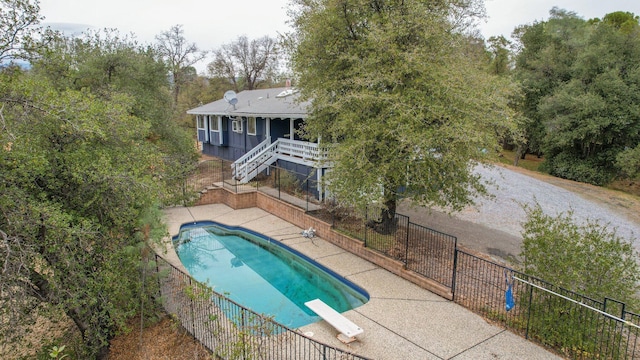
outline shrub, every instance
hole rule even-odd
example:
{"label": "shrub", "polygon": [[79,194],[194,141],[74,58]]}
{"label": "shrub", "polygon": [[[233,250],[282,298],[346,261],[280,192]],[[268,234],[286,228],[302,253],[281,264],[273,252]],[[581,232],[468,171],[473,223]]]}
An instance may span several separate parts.
{"label": "shrub", "polygon": [[573,212],[563,213],[553,217],[544,213],[539,204],[532,207],[525,207],[528,219],[524,225],[522,253],[524,270],[527,274],[535,276],[557,285],[596,299],[602,299],[606,297],[613,297],[630,305],[637,309],[639,304],[637,296],[639,290],[640,270],[637,253],[631,241],[618,236],[615,230],[610,230],[607,225],[603,225],[596,221],[589,220],[583,224],[579,224],[573,217]]}

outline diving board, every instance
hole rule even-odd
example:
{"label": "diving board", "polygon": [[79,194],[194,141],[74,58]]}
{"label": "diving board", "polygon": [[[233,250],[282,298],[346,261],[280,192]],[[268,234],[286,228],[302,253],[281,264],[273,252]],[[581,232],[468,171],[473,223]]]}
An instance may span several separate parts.
{"label": "diving board", "polygon": [[347,344],[356,340],[355,336],[362,334],[364,330],[342,315],[318,298],[304,303],[304,304],[341,333],[336,337],[341,341]]}

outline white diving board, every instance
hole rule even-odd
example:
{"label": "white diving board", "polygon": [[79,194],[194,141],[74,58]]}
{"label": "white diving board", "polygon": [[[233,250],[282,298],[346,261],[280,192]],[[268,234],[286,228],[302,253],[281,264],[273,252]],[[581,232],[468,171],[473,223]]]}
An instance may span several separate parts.
{"label": "white diving board", "polygon": [[337,335],[339,340],[345,343],[349,343],[356,340],[355,336],[362,334],[364,330],[342,315],[318,298],[304,303],[304,304],[341,333]]}

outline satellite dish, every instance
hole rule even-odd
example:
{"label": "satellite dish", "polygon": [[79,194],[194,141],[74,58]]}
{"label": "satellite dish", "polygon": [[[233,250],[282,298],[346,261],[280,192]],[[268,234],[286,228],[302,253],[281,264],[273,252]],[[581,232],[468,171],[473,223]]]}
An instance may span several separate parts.
{"label": "satellite dish", "polygon": [[224,100],[230,104],[233,105],[237,104],[238,100],[234,91],[230,90],[228,91],[226,91],[223,96]]}

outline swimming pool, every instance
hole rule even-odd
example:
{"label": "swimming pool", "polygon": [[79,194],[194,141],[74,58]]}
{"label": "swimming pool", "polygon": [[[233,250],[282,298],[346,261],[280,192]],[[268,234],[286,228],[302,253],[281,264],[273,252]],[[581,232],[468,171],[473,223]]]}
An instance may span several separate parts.
{"label": "swimming pool", "polygon": [[256,312],[273,316],[275,321],[291,328],[296,328],[321,320],[316,314],[305,306],[304,302],[319,298],[340,313],[360,306],[370,299],[366,291],[351,282],[299,252],[275,240],[255,232],[243,228],[226,226],[215,222],[198,222],[181,226],[179,234],[173,239],[176,251],[185,268],[196,280],[207,283],[217,292]]}

